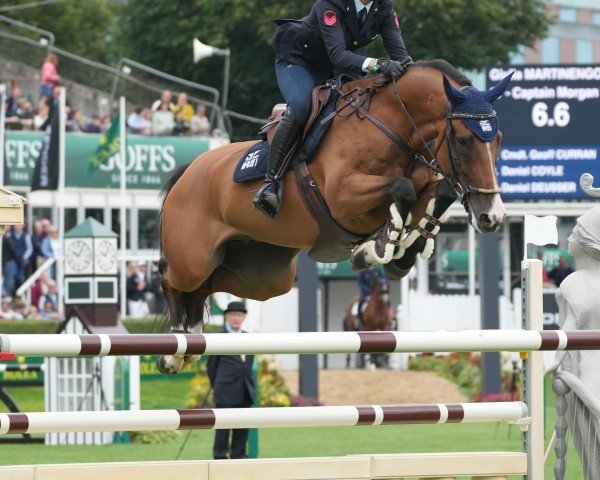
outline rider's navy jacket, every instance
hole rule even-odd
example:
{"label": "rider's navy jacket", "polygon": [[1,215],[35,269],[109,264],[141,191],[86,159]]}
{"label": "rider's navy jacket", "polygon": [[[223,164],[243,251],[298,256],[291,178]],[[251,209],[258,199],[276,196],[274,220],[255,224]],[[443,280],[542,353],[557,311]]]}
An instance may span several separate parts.
{"label": "rider's navy jacket", "polygon": [[275,22],[279,25],[276,31],[272,43],[277,55],[288,62],[302,66],[310,70],[318,83],[341,73],[346,73],[360,76],[366,58],[363,54],[364,47],[381,35],[387,52],[392,60],[402,61],[409,58],[399,27],[398,17],[393,9],[391,0],[374,0],[363,27],[359,29],[355,0],[317,0],[309,14],[301,20],[279,20]]}

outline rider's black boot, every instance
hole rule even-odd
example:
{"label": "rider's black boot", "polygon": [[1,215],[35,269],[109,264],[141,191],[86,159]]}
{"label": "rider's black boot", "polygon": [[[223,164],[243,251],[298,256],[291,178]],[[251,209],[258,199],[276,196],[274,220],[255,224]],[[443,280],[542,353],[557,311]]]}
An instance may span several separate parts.
{"label": "rider's black boot", "polygon": [[279,210],[283,183],[282,180],[285,172],[281,172],[283,161],[288,153],[302,133],[303,125],[298,122],[292,110],[288,107],[284,114],[276,131],[270,146],[270,150],[265,181],[253,200],[254,206],[266,215],[272,218],[276,216]]}

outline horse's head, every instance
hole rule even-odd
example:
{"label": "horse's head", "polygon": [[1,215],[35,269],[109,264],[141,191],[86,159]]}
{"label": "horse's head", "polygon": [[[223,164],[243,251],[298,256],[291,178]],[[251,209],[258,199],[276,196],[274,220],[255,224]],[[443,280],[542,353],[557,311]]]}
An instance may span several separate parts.
{"label": "horse's head", "polygon": [[444,90],[449,101],[448,107],[444,115],[445,121],[445,136],[447,156],[444,170],[454,178],[458,192],[463,195],[463,203],[468,213],[470,223],[478,232],[493,232],[499,228],[507,214],[501,199],[496,168],[501,138],[498,122],[492,104],[505,92],[512,74],[488,91],[481,91],[471,85],[460,89],[455,88],[445,76],[443,78]]}

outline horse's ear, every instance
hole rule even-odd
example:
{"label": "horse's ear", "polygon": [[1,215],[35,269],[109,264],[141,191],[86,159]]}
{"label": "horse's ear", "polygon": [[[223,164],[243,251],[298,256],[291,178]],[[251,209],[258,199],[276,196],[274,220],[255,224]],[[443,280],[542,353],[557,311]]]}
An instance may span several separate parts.
{"label": "horse's ear", "polygon": [[459,90],[453,87],[450,82],[444,74],[443,77],[443,83],[445,92],[448,99],[453,104],[455,100],[464,99],[465,95]]}
{"label": "horse's ear", "polygon": [[484,96],[489,103],[492,103],[500,97],[505,92],[514,73],[513,71],[499,82],[499,83],[486,92],[484,92]]}

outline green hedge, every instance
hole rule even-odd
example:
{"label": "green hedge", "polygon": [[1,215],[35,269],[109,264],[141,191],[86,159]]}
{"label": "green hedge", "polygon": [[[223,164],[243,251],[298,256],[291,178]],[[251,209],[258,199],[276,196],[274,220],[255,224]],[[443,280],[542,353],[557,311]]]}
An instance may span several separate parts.
{"label": "green hedge", "polygon": [[[22,321],[8,321],[0,320],[0,333],[7,334],[42,334],[55,333],[58,327],[57,324],[51,321],[28,320]],[[142,319],[126,319],[122,321],[129,333],[155,333],[166,332],[170,329],[163,319],[156,317]],[[220,327],[209,325],[205,329],[206,332],[210,333],[218,331]]]}

